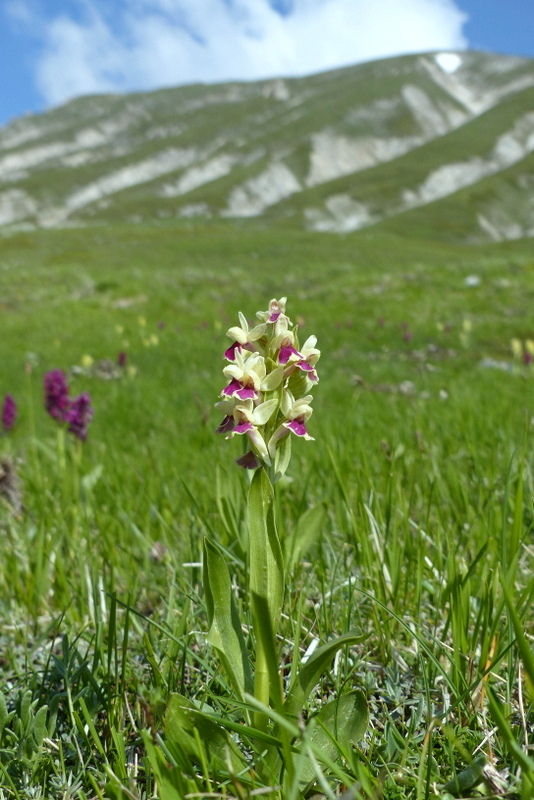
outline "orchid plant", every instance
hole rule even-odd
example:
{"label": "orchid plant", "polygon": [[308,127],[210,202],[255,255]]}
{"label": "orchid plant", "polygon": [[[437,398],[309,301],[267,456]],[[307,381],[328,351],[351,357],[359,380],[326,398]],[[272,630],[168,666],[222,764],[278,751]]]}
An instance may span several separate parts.
{"label": "orchid plant", "polygon": [[[238,465],[252,472],[247,499],[248,551],[246,555],[247,581],[243,594],[252,622],[249,640],[253,645],[254,661],[252,665],[244,637],[225,551],[214,541],[206,539],[204,545],[203,580],[209,627],[208,640],[219,656],[236,699],[247,711],[247,718],[262,741],[278,742],[267,747],[263,768],[265,780],[280,782],[281,777],[293,796],[315,773],[301,769],[294,771],[295,740],[300,736],[297,720],[312,690],[338,650],[361,640],[361,636],[351,632],[319,646],[299,667],[295,664],[285,693],[282,684],[278,638],[284,598],[286,564],[276,525],[274,506],[275,485],[289,467],[293,437],[313,442],[308,426],[312,411],[310,390],[318,383],[317,364],[320,357],[316,337],[312,335],[300,346],[297,328],[286,314],[286,299],[271,300],[267,311],[257,312],[258,323],[250,327],[243,313],[239,313],[239,325],[230,328],[227,333],[232,342],[224,354],[227,363],[223,370],[226,382],[216,406],[223,416],[216,431],[227,438],[242,437],[246,444],[244,454],[237,459]],[[307,767],[333,743],[324,734],[324,729],[344,730],[348,739],[354,740],[363,734],[368,718],[365,700],[361,692],[353,691],[323,706],[317,730],[306,738],[306,746],[311,753]],[[170,720],[189,715],[207,717],[204,712],[194,711],[187,699],[177,697]],[[182,739],[182,727],[174,734]]]}

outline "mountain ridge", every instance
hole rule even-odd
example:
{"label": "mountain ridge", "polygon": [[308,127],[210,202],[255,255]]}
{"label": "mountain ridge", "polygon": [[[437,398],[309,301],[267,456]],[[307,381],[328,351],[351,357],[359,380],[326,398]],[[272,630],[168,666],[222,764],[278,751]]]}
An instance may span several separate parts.
{"label": "mountain ridge", "polygon": [[[430,229],[437,237],[451,234],[439,227],[439,207],[458,194],[469,220],[454,236],[470,242],[534,236],[534,60],[465,51],[389,58],[305,77],[241,83],[201,84],[126,95],[94,95],[75,99],[45,113],[19,119],[0,129],[0,226],[6,229],[59,227],[155,219],[206,217],[267,220],[327,232],[346,233],[370,226],[388,225],[401,216],[413,220],[407,231],[417,231],[417,209],[436,218]],[[511,206],[506,206],[505,195],[515,197]]]}

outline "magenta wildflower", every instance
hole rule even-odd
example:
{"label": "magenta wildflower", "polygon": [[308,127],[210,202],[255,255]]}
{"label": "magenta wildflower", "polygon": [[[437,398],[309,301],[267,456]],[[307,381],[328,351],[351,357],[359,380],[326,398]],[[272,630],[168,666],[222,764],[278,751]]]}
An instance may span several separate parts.
{"label": "magenta wildflower", "polygon": [[93,408],[92,408],[89,394],[86,391],[70,402],[69,408],[65,414],[64,419],[68,424],[68,431],[72,433],[84,442],[87,437],[87,430],[93,416]]}
{"label": "magenta wildflower", "polygon": [[119,367],[124,368],[126,365],[127,360],[127,356],[126,352],[122,351],[120,352],[119,352],[117,360],[118,362]]}
{"label": "magenta wildflower", "polygon": [[70,403],[68,395],[68,387],[66,377],[62,370],[57,369],[49,372],[45,375],[44,382],[45,407],[49,414],[56,420],[61,421],[65,420],[65,414],[69,407]]}
{"label": "magenta wildflower", "polygon": [[6,433],[12,429],[15,423],[17,416],[17,408],[13,396],[10,394],[6,394],[2,409],[2,425],[3,429]]}
{"label": "magenta wildflower", "polygon": [[46,374],[44,381],[45,406],[50,415],[59,422],[65,422],[68,426],[68,430],[80,439],[85,441],[89,424],[93,416],[89,393],[83,393],[73,400],[69,399],[69,391],[66,377],[62,370],[57,369]]}

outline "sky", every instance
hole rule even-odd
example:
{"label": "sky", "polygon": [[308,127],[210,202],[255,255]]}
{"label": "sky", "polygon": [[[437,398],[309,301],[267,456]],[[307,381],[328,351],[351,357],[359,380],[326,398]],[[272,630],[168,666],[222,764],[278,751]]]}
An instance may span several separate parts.
{"label": "sky", "polygon": [[417,52],[474,49],[534,58],[534,0],[0,0],[0,126],[23,114],[40,112],[83,94],[141,91],[190,83],[261,79],[277,76],[300,76],[383,57]]}

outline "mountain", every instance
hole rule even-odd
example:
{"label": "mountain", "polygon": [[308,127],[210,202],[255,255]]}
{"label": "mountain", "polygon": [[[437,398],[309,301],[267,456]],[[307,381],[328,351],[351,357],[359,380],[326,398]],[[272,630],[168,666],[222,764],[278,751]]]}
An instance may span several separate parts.
{"label": "mountain", "polygon": [[534,60],[476,52],[434,53],[386,59],[299,79],[189,86],[136,94],[80,97],[48,112],[17,119],[0,129],[0,225],[6,227],[58,227],[192,217],[259,218],[326,232],[348,232],[371,226],[459,241],[480,241],[514,239],[534,235]]}

